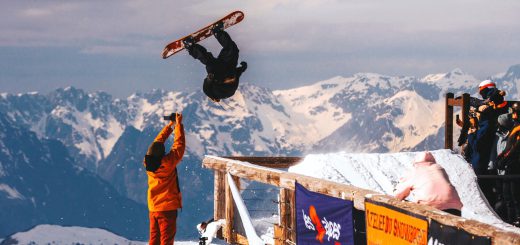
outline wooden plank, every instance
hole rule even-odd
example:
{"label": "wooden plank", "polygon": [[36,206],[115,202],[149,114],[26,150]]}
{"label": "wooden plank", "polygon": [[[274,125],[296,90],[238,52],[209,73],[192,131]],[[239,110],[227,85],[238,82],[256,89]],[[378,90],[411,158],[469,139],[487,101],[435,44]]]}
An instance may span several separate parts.
{"label": "wooden plank", "polygon": [[223,171],[229,172],[231,175],[246,179],[260,182],[276,186],[280,186],[280,174],[284,172],[284,171],[269,168],[255,165],[248,163],[244,163],[239,161],[216,157],[207,157],[203,159],[203,166],[207,168]]}
{"label": "wooden plank", "polygon": [[354,201],[354,206],[359,210],[364,210],[364,196],[367,194],[377,194],[376,192],[348,185],[321,179],[287,172],[254,165],[229,159],[208,156],[203,159],[203,166],[209,168],[227,171],[234,176],[246,179],[260,182],[292,190],[294,190],[294,184],[296,181],[311,191],[343,199]]}
{"label": "wooden plank", "polygon": [[492,242],[494,244],[512,245],[516,245],[520,244],[520,238],[517,233],[507,232],[500,231],[496,233],[495,233],[493,237]]}
{"label": "wooden plank", "polygon": [[456,99],[454,98],[450,98],[447,100],[447,104],[451,106],[458,106],[458,107],[462,106],[463,103],[461,98]]}
{"label": "wooden plank", "polygon": [[301,157],[258,157],[236,156],[225,156],[224,158],[241,161],[250,163],[261,166],[272,168],[281,169],[285,169],[290,167],[298,163],[304,159]]}
{"label": "wooden plank", "polygon": [[205,157],[203,160],[202,165],[207,168],[220,171],[227,172],[227,165],[228,161],[223,161],[222,158],[210,157]]}

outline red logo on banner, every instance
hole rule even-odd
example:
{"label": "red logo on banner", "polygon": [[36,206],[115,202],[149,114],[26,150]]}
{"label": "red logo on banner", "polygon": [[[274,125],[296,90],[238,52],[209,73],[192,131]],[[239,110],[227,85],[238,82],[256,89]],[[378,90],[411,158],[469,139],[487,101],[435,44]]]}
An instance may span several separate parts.
{"label": "red logo on banner", "polygon": [[315,224],[318,233],[315,240],[320,241],[320,243],[323,243],[323,239],[326,233],[326,232],[322,224],[314,206],[315,205],[311,205],[309,209],[309,214],[313,224]]}

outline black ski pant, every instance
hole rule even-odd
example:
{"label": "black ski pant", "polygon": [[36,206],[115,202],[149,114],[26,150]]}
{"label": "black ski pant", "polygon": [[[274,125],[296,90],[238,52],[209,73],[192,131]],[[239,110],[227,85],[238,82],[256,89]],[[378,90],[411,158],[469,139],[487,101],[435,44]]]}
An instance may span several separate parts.
{"label": "black ski pant", "polygon": [[199,61],[206,66],[206,70],[208,74],[212,74],[221,79],[234,75],[236,67],[238,62],[239,54],[239,50],[235,42],[231,38],[228,33],[224,31],[219,31],[215,36],[218,41],[221,45],[223,47],[216,59],[212,53],[202,46],[198,44],[194,44],[188,51],[191,56]]}

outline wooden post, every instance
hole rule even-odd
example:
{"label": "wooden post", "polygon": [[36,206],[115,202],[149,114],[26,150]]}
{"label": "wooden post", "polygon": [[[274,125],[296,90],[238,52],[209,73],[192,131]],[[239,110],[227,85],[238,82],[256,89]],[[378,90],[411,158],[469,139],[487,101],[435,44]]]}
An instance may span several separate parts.
{"label": "wooden post", "polygon": [[462,110],[461,112],[463,120],[463,127],[467,126],[469,126],[464,124],[469,123],[469,118],[470,100],[470,96],[468,93],[464,93],[462,97]]}
{"label": "wooden post", "polygon": [[[228,178],[224,177],[225,181],[225,213],[226,225],[224,231],[225,232],[224,237],[226,238],[226,242],[230,244],[233,244],[237,242],[237,235],[233,227],[234,227],[234,221],[233,223],[235,213],[234,206],[234,202],[232,194],[230,187],[230,183],[228,182]],[[240,190],[240,178],[236,176],[232,176],[232,178],[238,190]]]}
{"label": "wooden post", "polygon": [[228,178],[225,178],[225,215],[226,223],[224,231],[224,236],[225,238],[227,243],[232,244],[236,241],[233,238],[233,220],[234,212],[233,199]]}
{"label": "wooden post", "polygon": [[281,236],[279,238],[281,239],[281,243],[278,244],[285,244],[286,240],[290,238],[291,222],[291,210],[290,203],[289,198],[290,200],[290,194],[288,189],[281,188],[279,192],[279,196],[280,196],[279,200],[280,218],[280,226],[282,230]]}
{"label": "wooden post", "polygon": [[295,192],[294,190],[290,190],[289,192],[289,196],[288,200],[289,200],[290,215],[290,238],[293,243],[296,244],[296,215],[295,196]]}
{"label": "wooden post", "polygon": [[214,220],[217,220],[225,218],[225,198],[226,192],[225,173],[217,170],[215,170],[214,173]]}
{"label": "wooden post", "polygon": [[453,150],[453,107],[450,103],[450,99],[454,99],[454,94],[452,93],[447,93],[446,95],[445,116],[445,149],[449,149]]}
{"label": "wooden post", "polygon": [[[226,218],[225,214],[226,196],[226,191],[225,172],[224,172],[216,170],[214,172],[214,220],[224,219]],[[224,239],[222,231],[222,229],[220,229],[217,233],[217,237],[220,239]]]}

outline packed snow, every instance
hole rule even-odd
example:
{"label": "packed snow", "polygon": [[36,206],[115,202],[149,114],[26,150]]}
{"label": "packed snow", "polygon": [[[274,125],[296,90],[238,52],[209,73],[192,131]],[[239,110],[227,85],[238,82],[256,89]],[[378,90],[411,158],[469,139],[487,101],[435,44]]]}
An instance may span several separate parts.
{"label": "packed snow", "polygon": [[[4,240],[10,244],[33,244],[37,242],[36,244],[54,244],[59,245],[82,244],[114,244],[137,245],[145,245],[149,242],[136,241],[132,241],[103,229],[78,227],[74,226],[66,227],[55,225],[39,225],[28,231],[16,233],[5,239]],[[199,244],[198,241],[175,241],[175,244],[184,245],[195,245]]]}
{"label": "packed snow", "polygon": [[[302,162],[288,169],[291,172],[328,180],[348,184],[382,193],[392,195],[394,187],[398,182],[398,179],[408,171],[412,167],[412,163],[416,153],[412,152],[377,154],[357,154],[342,152],[339,153],[323,154],[315,154],[307,155]],[[493,225],[509,231],[520,233],[520,229],[503,222],[496,214],[485,199],[476,182],[476,176],[470,165],[464,160],[460,154],[456,154],[449,150],[437,150],[432,152],[436,160],[446,171],[451,181],[458,193],[464,206],[462,210],[462,217],[479,221],[484,223]]]}
{"label": "packed snow", "polygon": [[65,227],[54,225],[39,225],[28,231],[17,233],[5,239],[7,241],[13,241],[13,244],[31,244],[31,242],[36,242],[39,244],[118,244],[139,245],[143,245],[147,243],[131,241],[105,230],[96,228],[89,228],[70,226],[72,227]]}

